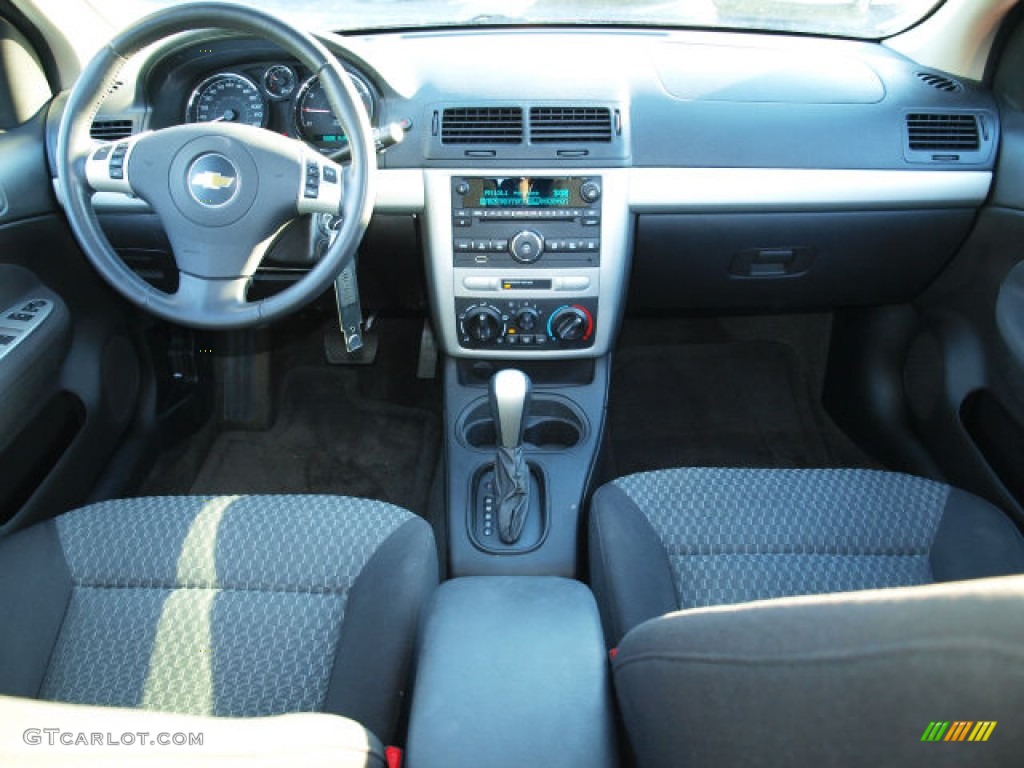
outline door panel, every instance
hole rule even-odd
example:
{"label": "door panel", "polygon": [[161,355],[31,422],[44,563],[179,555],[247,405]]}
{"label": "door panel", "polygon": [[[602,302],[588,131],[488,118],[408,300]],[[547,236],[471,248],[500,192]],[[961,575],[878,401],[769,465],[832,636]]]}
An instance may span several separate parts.
{"label": "door panel", "polygon": [[[19,337],[0,361],[0,534],[75,506],[86,498],[135,416],[142,373],[128,308],[97,277],[80,252],[55,201],[46,148],[49,109],[46,104],[31,117],[0,132],[0,314],[0,337]],[[2,76],[0,86],[9,92],[0,98],[0,120],[20,116],[4,105],[32,103],[8,91],[15,84],[39,80]],[[46,318],[38,323],[31,316],[44,311]],[[0,18],[0,39],[8,28]]]}
{"label": "door panel", "polygon": [[917,303],[918,329],[909,347],[903,382],[913,425],[948,478],[997,502],[1024,526],[1024,290],[1024,55],[1024,15],[1014,14],[1016,24],[993,67],[993,87],[999,97],[1003,133],[992,196],[978,220],[971,236],[947,271]]}

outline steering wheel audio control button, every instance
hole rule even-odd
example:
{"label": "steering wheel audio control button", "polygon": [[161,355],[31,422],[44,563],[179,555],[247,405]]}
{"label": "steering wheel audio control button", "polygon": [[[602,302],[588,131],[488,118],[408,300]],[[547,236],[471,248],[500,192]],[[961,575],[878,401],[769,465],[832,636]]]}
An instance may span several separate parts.
{"label": "steering wheel audio control button", "polygon": [[337,215],[341,208],[342,188],[340,182],[342,175],[340,168],[328,159],[319,156],[305,155],[302,166],[302,179],[298,204],[298,213],[319,213]]}
{"label": "steering wheel audio control button", "polygon": [[128,175],[129,161],[139,136],[134,136],[127,140],[114,143],[106,143],[93,150],[86,158],[86,178],[90,187],[96,192],[117,192],[133,195],[134,191],[129,182]]}

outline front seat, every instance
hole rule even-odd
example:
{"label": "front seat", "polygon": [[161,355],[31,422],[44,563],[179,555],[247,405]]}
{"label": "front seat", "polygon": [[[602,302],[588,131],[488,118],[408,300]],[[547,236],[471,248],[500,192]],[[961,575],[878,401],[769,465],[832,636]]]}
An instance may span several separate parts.
{"label": "front seat", "polygon": [[1003,513],[978,498],[939,483],[895,473],[854,470],[679,469],[629,475],[600,488],[593,498],[590,526],[591,578],[613,654],[614,686],[629,740],[638,766],[957,765],[994,766],[1019,764],[1024,742],[1018,715],[1024,708],[1024,576],[982,577],[1024,572],[1024,539]]}
{"label": "front seat", "polygon": [[431,526],[411,513],[383,502],[331,496],[284,495],[144,498],[97,503],[0,539],[0,694],[65,702],[203,715],[253,717],[302,712],[334,712],[357,721],[387,744],[396,736],[420,613],[438,582],[438,566]]}
{"label": "front seat", "polygon": [[609,647],[614,647],[630,629],[647,620],[677,610],[791,596],[927,584],[1024,572],[1024,539],[1006,516],[984,500],[944,484],[899,473],[848,469],[761,469],[685,468],[640,473],[620,478],[600,488],[592,499],[589,534],[591,583],[600,609]]}

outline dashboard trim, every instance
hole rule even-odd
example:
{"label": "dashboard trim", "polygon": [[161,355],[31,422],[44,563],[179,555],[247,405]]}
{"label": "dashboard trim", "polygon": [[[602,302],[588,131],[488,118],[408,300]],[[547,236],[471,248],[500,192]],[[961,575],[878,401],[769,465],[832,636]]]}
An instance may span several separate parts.
{"label": "dashboard trim", "polygon": [[[949,170],[919,171],[686,168],[635,168],[615,170],[628,180],[628,207],[632,213],[819,211],[850,210],[902,210],[977,207],[985,202],[994,176],[990,171]],[[426,175],[442,173],[449,177],[463,173],[501,173],[495,169],[379,169],[375,213],[420,214],[426,210]],[[112,193],[98,193],[93,200],[98,212],[147,211],[149,206],[140,199]],[[604,173],[608,171],[586,168],[586,173]],[[536,174],[550,174],[552,169],[538,169]]]}
{"label": "dashboard trim", "polygon": [[629,171],[629,204],[632,211],[638,213],[676,212],[741,212],[865,210],[895,210],[974,207],[982,204],[988,196],[993,174],[988,171],[925,171],[879,170],[692,168],[634,168]]}

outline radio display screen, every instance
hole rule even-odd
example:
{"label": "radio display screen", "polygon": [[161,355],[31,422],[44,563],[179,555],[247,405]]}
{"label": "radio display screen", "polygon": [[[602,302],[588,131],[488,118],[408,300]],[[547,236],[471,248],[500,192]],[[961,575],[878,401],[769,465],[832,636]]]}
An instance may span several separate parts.
{"label": "radio display screen", "polygon": [[579,194],[581,180],[576,178],[506,177],[508,178],[468,178],[469,190],[462,198],[462,205],[466,208],[505,208],[509,209],[586,207],[588,205]]}

